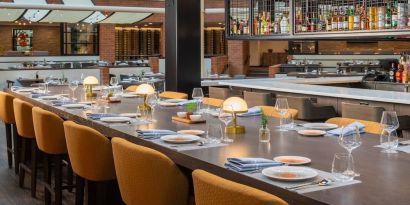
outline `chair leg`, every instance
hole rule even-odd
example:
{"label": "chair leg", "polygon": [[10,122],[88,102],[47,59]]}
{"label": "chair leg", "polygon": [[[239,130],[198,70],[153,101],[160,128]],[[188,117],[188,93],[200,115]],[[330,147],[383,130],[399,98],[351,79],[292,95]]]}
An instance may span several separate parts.
{"label": "chair leg", "polygon": [[50,169],[51,165],[50,159],[50,155],[46,154],[44,156],[44,166],[43,164],[44,172],[44,183],[45,181],[44,191],[45,205],[51,205],[51,193],[49,189],[49,188],[51,185],[51,173]]}
{"label": "chair leg", "polygon": [[8,161],[8,165],[10,169],[12,168],[13,160],[12,154],[13,150],[12,145],[12,139],[11,128],[11,124],[7,124],[6,122],[5,126],[6,134],[7,153]]}
{"label": "chair leg", "polygon": [[19,176],[19,186],[22,187],[24,186],[25,173],[25,169],[23,167],[26,160],[26,154],[27,140],[23,138],[20,138],[21,142],[21,151],[20,155],[19,170],[18,172]]}
{"label": "chair leg", "polygon": [[76,176],[76,192],[75,201],[75,205],[83,205],[84,201],[84,188],[85,180],[81,177],[77,175]]}
{"label": "chair leg", "polygon": [[61,205],[62,203],[62,164],[62,159],[61,155],[56,155],[58,156],[54,156],[55,172],[54,177],[55,177],[54,181],[55,181],[54,189],[55,199],[55,205]]}
{"label": "chair leg", "polygon": [[19,170],[20,159],[21,145],[21,140],[19,135],[18,137],[17,129],[15,124],[13,124],[12,127],[13,128],[12,130],[13,144],[14,158],[15,174],[18,174]]}
{"label": "chair leg", "polygon": [[35,140],[31,140],[31,163],[30,167],[31,171],[31,196],[35,198],[36,196],[37,174],[37,145]]}

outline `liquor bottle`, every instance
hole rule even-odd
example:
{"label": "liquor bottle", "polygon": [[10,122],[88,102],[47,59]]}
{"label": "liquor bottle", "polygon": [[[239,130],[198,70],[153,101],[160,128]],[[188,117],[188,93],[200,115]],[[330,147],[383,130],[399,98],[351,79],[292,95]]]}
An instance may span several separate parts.
{"label": "liquor bottle", "polygon": [[403,79],[403,67],[401,63],[399,63],[398,66],[396,73],[396,79],[395,79],[397,83],[401,83]]}
{"label": "liquor bottle", "polygon": [[393,6],[394,5],[391,12],[392,14],[392,29],[397,29],[398,25],[398,17],[397,8],[398,4],[397,1],[394,1],[394,2]]}
{"label": "liquor bottle", "polygon": [[385,29],[385,15],[386,11],[384,6],[382,6],[377,8],[377,29],[381,30]]}
{"label": "liquor bottle", "polygon": [[247,19],[246,19],[242,22],[244,23],[243,28],[243,34],[247,34],[245,35],[249,34],[249,24]]}
{"label": "liquor bottle", "polygon": [[392,17],[390,4],[387,4],[385,16],[385,29],[391,29],[392,25]]}
{"label": "liquor bottle", "polygon": [[345,14],[343,9],[340,5],[339,9],[338,18],[338,31],[343,31],[344,29]]}
{"label": "liquor bottle", "polygon": [[345,31],[349,30],[349,11],[348,7],[344,7],[343,10],[344,10],[343,21],[343,30]]}
{"label": "liquor bottle", "polygon": [[396,68],[396,64],[394,63],[393,62],[390,70],[389,73],[389,81],[392,82],[396,82],[396,73],[397,69]]}
{"label": "liquor bottle", "polygon": [[261,20],[261,24],[260,28],[261,27],[260,31],[260,35],[263,35],[265,32],[265,27],[267,26],[266,17],[266,13],[264,12],[262,12]]}
{"label": "liquor bottle", "polygon": [[360,16],[361,20],[360,18],[361,23],[360,30],[368,30],[369,26],[369,22],[366,12],[366,10],[363,4],[360,8]]}
{"label": "liquor bottle", "polygon": [[270,33],[271,26],[270,13],[271,12],[266,12],[265,21],[266,21],[264,33],[266,35]]}
{"label": "liquor bottle", "polygon": [[405,84],[408,83],[408,74],[407,70],[406,65],[407,64],[405,55],[403,54],[400,61],[401,67],[403,71],[402,73],[402,77],[401,82]]}
{"label": "liquor bottle", "polygon": [[237,23],[236,19],[233,19],[232,24],[232,34],[237,34],[238,29],[237,24]]}
{"label": "liquor bottle", "polygon": [[273,32],[276,34],[280,32],[279,23],[276,21],[275,20],[273,27]]}
{"label": "liquor bottle", "polygon": [[330,12],[329,10],[329,12],[326,19],[326,31],[332,31],[332,14]]}
{"label": "liquor bottle", "polygon": [[288,26],[289,22],[287,17],[285,13],[284,12],[281,20],[280,23],[280,29],[281,33],[286,34],[284,33],[289,33],[288,30]]}
{"label": "liquor bottle", "polygon": [[333,12],[332,19],[332,31],[338,31],[338,21],[339,17],[338,16],[338,12],[337,7],[335,7]]}
{"label": "liquor bottle", "polygon": [[354,20],[353,29],[356,30],[360,30],[360,7],[357,3],[355,10],[354,11]]}
{"label": "liquor bottle", "polygon": [[348,14],[348,27],[349,31],[353,31],[354,30],[354,26],[355,14],[354,8],[355,7],[351,6],[348,11],[349,11]]}
{"label": "liquor bottle", "polygon": [[398,27],[399,29],[403,29],[406,28],[408,19],[407,15],[408,11],[408,7],[407,3],[398,3],[398,8],[397,6],[398,14]]}
{"label": "liquor bottle", "polygon": [[376,28],[376,24],[375,20],[377,19],[375,19],[376,11],[375,13],[376,8],[374,7],[368,7],[367,16],[368,16],[369,28],[367,29],[371,30],[375,30]]}

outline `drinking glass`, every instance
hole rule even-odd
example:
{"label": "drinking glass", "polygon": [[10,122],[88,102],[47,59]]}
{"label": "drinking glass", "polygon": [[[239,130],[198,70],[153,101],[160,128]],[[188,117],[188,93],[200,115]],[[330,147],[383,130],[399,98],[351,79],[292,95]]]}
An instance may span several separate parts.
{"label": "drinking glass", "polygon": [[72,101],[75,101],[76,100],[75,95],[75,91],[78,87],[78,81],[71,81],[69,84],[69,88],[71,89],[72,93],[72,98],[71,96]]}
{"label": "drinking glass", "polygon": [[51,75],[46,77],[45,76],[44,82],[45,80],[46,88],[46,94],[49,93],[49,85],[53,80],[53,76]]}
{"label": "drinking glass", "polygon": [[152,94],[148,96],[147,97],[147,103],[150,107],[151,108],[150,113],[150,118],[149,122],[153,123],[157,121],[152,117],[155,115],[153,115],[156,105],[158,105],[158,98],[156,94]]}
{"label": "drinking glass", "polygon": [[331,172],[334,177],[336,180],[344,182],[353,180],[355,175],[354,173],[350,171],[350,169],[353,165],[354,164],[352,156],[348,154],[344,153],[335,153],[333,159]]}
{"label": "drinking glass", "polygon": [[[342,126],[342,131],[339,137],[339,144],[348,151],[349,158],[350,157],[352,157],[352,151],[357,148],[362,144],[359,128],[356,125],[354,132],[351,134],[344,134],[344,129],[347,129],[343,127]],[[357,176],[359,176],[359,173],[355,173],[352,165],[350,165],[348,170]]]}
{"label": "drinking glass", "polygon": [[394,131],[390,133],[384,129],[383,130],[380,136],[380,145],[381,145],[383,149],[382,152],[385,153],[397,153],[397,151],[396,150],[399,144],[399,139],[396,131],[394,129]]}
{"label": "drinking glass", "polygon": [[278,113],[280,116],[280,122],[279,131],[287,131],[283,125],[284,125],[284,119],[286,115],[287,114],[289,109],[288,102],[286,98],[277,98],[276,100],[275,109]]}
{"label": "drinking glass", "polygon": [[228,126],[228,124],[232,122],[234,116],[233,115],[233,110],[232,106],[226,105],[221,107],[219,112],[218,119],[224,123],[225,127],[225,134],[223,138],[223,141],[226,142],[233,142],[233,139],[228,138],[227,136],[226,129]]}
{"label": "drinking glass", "polygon": [[119,82],[117,77],[111,77],[110,82],[111,86],[117,87],[116,86],[120,83]]}
{"label": "drinking glass", "polygon": [[[397,115],[398,114],[394,111],[384,111],[382,115],[381,122],[382,123],[380,123],[383,129],[383,131],[386,131],[387,133],[387,141],[390,143],[392,132],[394,132],[399,127],[399,123]],[[395,153],[394,151],[390,149],[391,150],[384,149],[386,150],[382,150],[382,152],[391,153]]]}
{"label": "drinking glass", "polygon": [[200,111],[201,109],[201,102],[204,96],[202,88],[194,88],[192,94],[192,98],[196,101],[198,106],[197,105],[197,110]]}
{"label": "drinking glass", "polygon": [[221,142],[223,138],[223,133],[221,124],[217,123],[207,123],[207,127],[206,138],[207,139],[209,143],[215,143],[213,144],[221,143]]}

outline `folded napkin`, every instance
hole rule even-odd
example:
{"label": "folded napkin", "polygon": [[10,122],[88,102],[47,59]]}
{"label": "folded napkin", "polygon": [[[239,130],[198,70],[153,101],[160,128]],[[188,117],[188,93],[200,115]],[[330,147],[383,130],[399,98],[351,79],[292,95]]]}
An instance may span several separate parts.
{"label": "folded napkin", "polygon": [[119,114],[109,113],[87,113],[87,117],[94,120],[99,120],[104,117],[117,117],[118,115]]}
{"label": "folded napkin", "polygon": [[176,132],[169,130],[160,130],[152,129],[148,130],[142,129],[144,130],[137,130],[138,135],[139,135],[144,138],[145,137],[149,138],[157,136],[169,135],[176,134]]}
{"label": "folded napkin", "polygon": [[226,165],[224,166],[228,168],[238,172],[244,172],[257,170],[263,168],[265,168],[275,166],[279,166],[283,164],[275,161],[273,160],[261,158],[228,158],[227,160],[228,162],[224,164]]}
{"label": "folded napkin", "polygon": [[242,113],[236,115],[239,117],[255,116],[261,115],[262,113],[262,111],[260,107],[254,106],[256,107],[249,108],[247,113]]}
{"label": "folded napkin", "polygon": [[49,94],[39,93],[34,93],[34,95],[33,93],[31,97],[34,98],[38,98],[44,96],[49,96]]}
{"label": "folded napkin", "polygon": [[53,104],[51,105],[56,106],[61,106],[66,104],[70,104],[73,103],[69,100],[54,100],[50,102]]}
{"label": "folded napkin", "polygon": [[358,128],[360,133],[363,133],[364,131],[365,125],[359,122],[354,122],[350,124],[343,128],[339,128],[328,131],[328,134],[336,136],[340,136],[341,134],[346,135],[352,135],[355,131],[357,126]]}

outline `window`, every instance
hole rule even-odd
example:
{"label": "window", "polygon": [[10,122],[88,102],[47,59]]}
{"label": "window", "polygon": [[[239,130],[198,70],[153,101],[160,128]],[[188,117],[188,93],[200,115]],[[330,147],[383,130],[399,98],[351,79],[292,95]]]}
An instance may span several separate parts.
{"label": "window", "polygon": [[63,55],[98,55],[98,39],[99,33],[98,26],[93,24],[78,23],[76,24],[64,24],[63,29]]}

